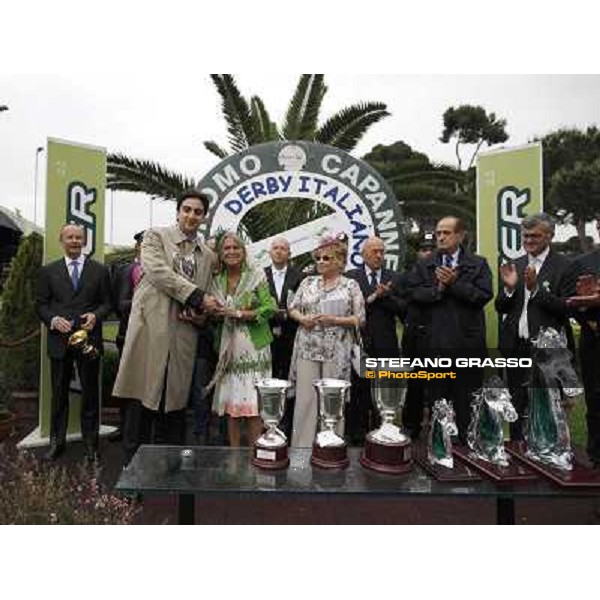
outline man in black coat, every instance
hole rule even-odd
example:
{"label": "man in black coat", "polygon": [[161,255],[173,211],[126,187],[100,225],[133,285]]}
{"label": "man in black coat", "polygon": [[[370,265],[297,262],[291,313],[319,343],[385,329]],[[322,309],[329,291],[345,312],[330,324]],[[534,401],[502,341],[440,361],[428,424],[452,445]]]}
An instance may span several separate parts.
{"label": "man in black coat", "polygon": [[[552,327],[558,331],[564,329],[571,351],[574,350],[573,338],[568,316],[569,311],[566,300],[575,293],[575,274],[569,259],[553,251],[550,246],[554,233],[554,221],[549,215],[542,213],[524,218],[521,225],[523,244],[526,254],[514,262],[503,265],[500,269],[500,288],[495,301],[495,307],[501,318],[499,342],[499,348],[506,357],[531,357],[531,340],[536,337],[541,327]],[[527,416],[529,374],[520,369],[507,369],[508,384],[519,419],[510,425],[511,440],[523,440],[524,422]]]}
{"label": "man in black coat", "polygon": [[[405,430],[413,440],[418,440],[420,436],[424,410],[426,402],[425,387],[423,381],[409,380],[406,398],[402,413],[402,423]],[[411,358],[416,356],[414,341],[411,336],[413,329],[409,326],[413,320],[418,319],[419,306],[411,302],[406,292],[409,272],[402,273],[400,287],[406,302],[406,314],[404,320],[404,329],[401,343],[403,356]],[[435,234],[431,232],[425,232],[419,244],[417,252],[417,261],[429,258],[436,249]]]}
{"label": "man in black coat", "polygon": [[86,456],[90,460],[95,460],[97,455],[99,422],[99,358],[88,359],[68,346],[69,336],[81,328],[88,333],[90,344],[102,352],[102,321],[111,310],[109,274],[106,268],[101,264],[83,255],[84,231],[79,225],[66,224],[61,228],[60,239],[65,253],[64,257],[41,268],[37,284],[36,309],[40,318],[48,328],[48,340],[47,349],[51,364],[52,402],[51,409],[50,448],[46,457],[53,461],[65,451],[69,406],[69,388],[75,363],[82,386],[81,429]]}
{"label": "man in black coat", "polygon": [[[140,257],[144,231],[140,231],[134,235],[135,245],[134,249],[135,253],[132,263],[117,265],[114,274],[112,284],[113,299],[115,311],[119,319],[119,326],[115,341],[120,359],[125,341],[134,292],[142,277],[143,273]],[[129,426],[133,417],[130,409],[134,409],[133,404],[121,398],[120,409],[120,421],[118,429],[109,437],[110,441],[122,441],[124,431],[127,427],[128,413],[130,417]],[[124,443],[127,453],[127,435]]]}
{"label": "man in black coat", "polygon": [[[407,277],[407,295],[414,308],[407,326],[407,334],[412,341],[415,353],[426,356],[456,357],[460,355],[482,357],[486,355],[486,332],[484,307],[493,298],[491,271],[485,258],[470,254],[461,247],[465,234],[464,225],[458,217],[448,216],[438,221],[435,233],[437,250],[429,257],[417,262]],[[429,400],[433,402],[442,397],[453,402],[460,441],[465,443],[470,417],[471,393],[482,385],[482,369],[473,368],[460,372],[456,379],[436,380],[436,385],[428,384]]]}
{"label": "man in black coat", "polygon": [[[371,357],[384,358],[399,357],[399,347],[396,329],[397,318],[403,318],[406,306],[400,295],[400,274],[383,267],[385,252],[384,242],[380,238],[372,237],[365,241],[362,250],[362,255],[364,263],[362,267],[348,271],[345,276],[355,279],[358,283],[365,299],[366,323],[361,332],[366,354]],[[351,443],[361,444],[369,431],[379,420],[372,402],[370,391],[370,381],[360,378],[352,373],[352,391],[350,403],[346,406],[345,431]]]}
{"label": "man in black coat", "polygon": [[[587,447],[587,453],[595,469],[600,468],[600,246],[594,250],[578,258],[573,265],[574,272],[578,277],[576,293],[578,298],[572,298],[567,301],[581,327],[580,344],[580,358],[586,405],[586,416],[588,436]],[[600,215],[597,221],[598,231],[600,235]],[[587,276],[589,280],[586,287],[583,279]]]}
{"label": "man in black coat", "polygon": [[[304,276],[299,269],[289,264],[289,260],[291,255],[289,243],[285,238],[279,237],[272,240],[269,252],[272,264],[265,269],[271,295],[277,300],[278,310],[270,320],[270,325],[273,336],[273,341],[271,345],[272,367],[273,377],[285,380],[289,379],[289,372],[295,337],[298,325],[294,320],[288,317],[287,307],[289,297],[296,292]],[[282,431],[291,439],[295,399],[289,396],[286,402],[286,409],[281,423]]]}

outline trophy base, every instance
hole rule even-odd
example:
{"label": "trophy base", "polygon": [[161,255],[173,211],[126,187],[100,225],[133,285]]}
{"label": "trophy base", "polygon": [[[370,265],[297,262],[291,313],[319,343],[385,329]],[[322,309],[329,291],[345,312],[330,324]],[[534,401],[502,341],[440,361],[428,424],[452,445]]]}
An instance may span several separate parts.
{"label": "trophy base", "polygon": [[366,437],[365,446],[360,461],[361,465],[370,470],[380,473],[393,475],[406,473],[412,469],[412,445],[409,439],[402,442],[385,444],[374,440],[370,432]]}
{"label": "trophy base", "polygon": [[511,484],[528,483],[539,478],[537,474],[529,468],[522,464],[517,464],[510,462],[508,466],[499,466],[476,457],[468,447],[460,446],[453,446],[453,453],[456,457],[460,458],[463,462],[477,470],[477,471],[498,484]]}
{"label": "trophy base", "polygon": [[438,481],[459,482],[481,481],[481,477],[473,470],[469,466],[465,464],[456,457],[454,457],[454,465],[452,469],[439,464],[433,464],[429,461],[427,451],[427,446],[422,445],[415,448],[415,460],[420,467],[427,472]]}
{"label": "trophy base", "polygon": [[255,466],[264,470],[279,470],[287,468],[290,462],[288,456],[288,446],[286,445],[275,447],[270,447],[255,443],[254,446],[254,455],[251,462]]}
{"label": "trophy base", "polygon": [[320,447],[315,443],[313,446],[311,461],[310,461],[312,465],[322,469],[346,469],[349,465],[349,460],[347,456],[347,445],[345,442],[343,446]]}
{"label": "trophy base", "polygon": [[573,467],[572,471],[563,471],[554,467],[537,461],[526,454],[527,448],[525,443],[515,442],[509,442],[504,445],[508,453],[535,471],[554,482],[556,484],[564,488],[596,488],[600,487],[600,471],[591,469],[585,465],[584,461],[577,451],[574,452]]}

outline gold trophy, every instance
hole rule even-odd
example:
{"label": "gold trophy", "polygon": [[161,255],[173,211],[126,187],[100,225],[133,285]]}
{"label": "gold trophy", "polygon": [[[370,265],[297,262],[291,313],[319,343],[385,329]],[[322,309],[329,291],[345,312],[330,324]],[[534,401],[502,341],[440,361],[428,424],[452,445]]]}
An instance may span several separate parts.
{"label": "gold trophy", "polygon": [[83,329],[79,329],[68,337],[68,347],[82,354],[80,355],[87,360],[94,360],[98,358],[100,354],[97,348],[90,344],[88,333]]}

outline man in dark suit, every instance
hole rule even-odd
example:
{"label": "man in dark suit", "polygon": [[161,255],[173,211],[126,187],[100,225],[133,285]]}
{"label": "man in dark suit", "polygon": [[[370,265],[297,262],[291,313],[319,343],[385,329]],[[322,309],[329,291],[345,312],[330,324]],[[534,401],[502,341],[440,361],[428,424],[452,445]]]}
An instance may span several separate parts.
{"label": "man in dark suit", "polygon": [[[436,251],[430,256],[417,262],[407,277],[408,296],[415,309],[407,326],[407,335],[413,340],[415,353],[425,356],[473,356],[482,357],[486,355],[486,335],[484,307],[493,297],[491,272],[485,258],[468,253],[461,245],[465,236],[464,225],[458,217],[450,216],[441,219],[436,226]],[[466,369],[455,379],[436,380],[436,386],[428,385],[430,403],[442,397],[452,402],[455,410],[460,441],[465,444],[470,417],[471,392],[481,386],[483,376],[482,369]]]}
{"label": "man in dark suit", "polygon": [[[573,265],[574,272],[578,277],[576,289],[577,298],[570,298],[567,302],[581,327],[580,344],[580,358],[586,405],[586,416],[588,437],[587,444],[587,452],[594,468],[600,469],[600,312],[600,245],[596,249],[576,259]],[[600,214],[597,218],[598,233],[600,234]]]}
{"label": "man in dark suit", "polygon": [[48,328],[48,340],[47,349],[51,364],[52,400],[50,438],[50,448],[46,457],[53,461],[65,451],[69,406],[69,388],[75,363],[82,386],[81,430],[87,459],[91,461],[97,458],[99,419],[99,358],[88,359],[68,346],[69,336],[81,328],[88,333],[89,343],[102,352],[102,321],[108,314],[111,308],[109,275],[107,269],[101,264],[84,256],[82,250],[84,243],[84,230],[78,225],[67,224],[62,227],[59,237],[66,256],[41,268],[37,284],[36,309],[40,318]]}
{"label": "man in dark suit", "polygon": [[[273,377],[285,380],[289,379],[289,372],[295,337],[298,324],[294,320],[289,318],[287,310],[288,302],[288,296],[296,292],[304,276],[300,270],[288,263],[291,255],[289,243],[285,238],[279,237],[272,240],[269,252],[272,264],[265,269],[271,295],[277,300],[278,310],[270,320],[270,325],[274,340],[271,345],[272,365]],[[286,409],[281,424],[282,429],[289,440],[292,433],[293,418],[295,399],[289,396],[286,402]]]}
{"label": "man in dark suit", "polygon": [[[413,440],[419,440],[426,402],[424,382],[416,380],[409,380],[405,404],[402,413],[402,423],[404,428]],[[403,356],[411,358],[416,356],[414,345],[415,341],[411,336],[413,329],[409,326],[412,321],[418,318],[419,306],[411,301],[406,293],[409,271],[402,274],[400,287],[407,304],[404,322],[404,330],[401,343]],[[436,249],[435,236],[434,232],[425,232],[419,244],[417,252],[417,261],[429,258]]]}
{"label": "man in dark suit", "polygon": [[[362,250],[362,255],[364,263],[362,267],[348,271],[345,276],[355,279],[358,283],[365,299],[366,319],[365,325],[361,333],[366,354],[371,357],[390,358],[399,356],[399,347],[396,329],[397,318],[403,318],[406,306],[400,295],[400,274],[383,267],[385,252],[384,242],[380,238],[372,237],[365,241]],[[345,431],[351,443],[362,444],[367,433],[378,422],[378,416],[372,401],[370,391],[370,381],[359,377],[353,372],[351,401],[346,408],[346,416]]]}
{"label": "man in dark suit", "polygon": [[[523,245],[526,254],[512,263],[502,265],[500,269],[500,288],[494,305],[502,320],[500,325],[499,348],[506,357],[531,357],[531,340],[536,337],[541,327],[552,327],[559,331],[563,329],[566,333],[570,350],[574,350],[572,333],[568,318],[567,298],[575,294],[575,275],[567,258],[553,251],[550,246],[554,233],[554,221],[549,215],[542,213],[524,218],[521,225]],[[524,424],[527,414],[529,374],[520,369],[507,369],[508,384],[513,404],[519,415],[519,419],[510,425],[511,440],[523,440]]]}

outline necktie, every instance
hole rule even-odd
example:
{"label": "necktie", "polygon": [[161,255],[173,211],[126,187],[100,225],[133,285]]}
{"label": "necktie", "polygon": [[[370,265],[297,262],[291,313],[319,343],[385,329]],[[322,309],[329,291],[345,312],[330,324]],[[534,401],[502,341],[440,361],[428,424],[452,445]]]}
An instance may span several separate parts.
{"label": "necktie", "polygon": [[280,301],[282,293],[284,281],[284,276],[285,274],[283,270],[274,270],[275,276],[274,282],[278,301]]}
{"label": "necktie", "polygon": [[372,271],[370,277],[370,284],[373,289],[374,289],[377,287],[378,283],[376,272]]}
{"label": "necktie", "polygon": [[78,289],[79,279],[78,262],[76,261],[72,261],[71,264],[72,270],[71,275],[71,279],[73,287],[75,291]]}
{"label": "necktie", "polygon": [[444,266],[451,268],[452,268],[452,262],[453,264],[452,258],[453,257],[445,253],[444,258]]}

